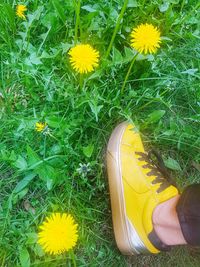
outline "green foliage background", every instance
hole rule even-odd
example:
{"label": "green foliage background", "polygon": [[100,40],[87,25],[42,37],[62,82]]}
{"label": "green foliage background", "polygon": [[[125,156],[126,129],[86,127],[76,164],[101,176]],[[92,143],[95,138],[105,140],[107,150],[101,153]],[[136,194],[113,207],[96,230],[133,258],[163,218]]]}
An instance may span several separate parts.
{"label": "green foliage background", "polygon": [[[0,258],[1,266],[74,266],[74,262],[80,266],[199,266],[199,249],[177,248],[168,253],[161,253],[156,256],[142,256],[128,257],[122,256],[116,248],[113,235],[109,197],[104,158],[107,142],[113,128],[120,122],[126,120],[133,121],[141,131],[146,146],[158,148],[163,155],[167,166],[181,188],[191,183],[200,182],[200,137],[199,133],[200,117],[199,57],[200,53],[199,39],[200,27],[199,21],[200,15],[198,1],[176,0],[165,1],[157,0],[149,1],[129,0],[127,7],[116,36],[109,57],[105,60],[105,55],[121,9],[124,2],[120,0],[81,1],[80,22],[78,30],[78,41],[90,44],[100,51],[101,58],[99,68],[93,73],[84,77],[83,89],[79,85],[79,77],[70,67],[67,52],[74,44],[77,2],[64,0],[32,0],[20,3],[27,5],[26,20],[18,19],[15,14],[16,1],[0,0],[0,121]],[[36,242],[38,227],[46,215],[55,212],[71,212],[79,225],[79,243],[73,252],[56,257],[46,256]],[[135,63],[123,94],[119,93],[134,53],[129,45],[131,28],[145,22],[152,23],[160,29],[163,37],[162,47],[155,56],[140,57]],[[34,124],[39,121],[45,121],[48,125],[48,134],[37,133]],[[79,174],[80,164],[88,164],[88,172]]]}

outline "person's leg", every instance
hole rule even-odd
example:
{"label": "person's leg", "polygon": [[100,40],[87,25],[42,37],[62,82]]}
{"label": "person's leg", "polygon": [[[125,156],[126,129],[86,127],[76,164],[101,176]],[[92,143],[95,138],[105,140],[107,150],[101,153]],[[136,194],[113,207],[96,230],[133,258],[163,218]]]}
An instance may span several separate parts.
{"label": "person's leg", "polygon": [[175,186],[171,184],[169,180],[165,179],[159,168],[155,165],[149,154],[145,152],[140,136],[134,125],[125,122],[117,126],[113,132],[110,138],[107,149],[107,167],[110,193],[113,222],[115,237],[118,247],[122,253],[130,255],[142,253],[157,253],[161,251],[169,250],[171,245],[185,244],[200,245],[200,216],[194,216],[195,210],[200,214],[200,185],[192,189],[188,186],[181,196]]}
{"label": "person's leg", "polygon": [[158,205],[155,209],[153,213],[153,222],[154,228],[156,232],[159,237],[165,244],[170,245],[189,244],[195,246],[200,246],[200,184],[195,184],[187,187],[185,189],[181,195],[178,195]]}
{"label": "person's leg", "polygon": [[180,197],[179,195],[176,196],[158,205],[155,209],[153,213],[153,224],[155,231],[164,244],[169,245],[175,245],[186,244],[186,242],[182,233],[181,227],[178,218],[176,207]]}

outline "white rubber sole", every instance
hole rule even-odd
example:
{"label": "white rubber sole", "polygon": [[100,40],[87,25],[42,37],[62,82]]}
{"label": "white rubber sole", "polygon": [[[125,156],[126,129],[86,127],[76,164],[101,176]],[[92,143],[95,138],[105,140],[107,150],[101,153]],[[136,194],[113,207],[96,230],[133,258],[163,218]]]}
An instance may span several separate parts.
{"label": "white rubber sole", "polygon": [[[143,243],[138,234],[136,230],[132,224],[128,219],[126,212],[124,194],[122,178],[120,159],[120,145],[123,134],[128,124],[129,123],[125,122],[118,125],[114,130],[109,140],[107,148],[107,153],[106,157],[107,163],[107,167],[109,186],[111,202],[113,224],[115,237],[117,245],[122,254],[131,255],[149,252]],[[134,199],[133,204],[134,206]]]}

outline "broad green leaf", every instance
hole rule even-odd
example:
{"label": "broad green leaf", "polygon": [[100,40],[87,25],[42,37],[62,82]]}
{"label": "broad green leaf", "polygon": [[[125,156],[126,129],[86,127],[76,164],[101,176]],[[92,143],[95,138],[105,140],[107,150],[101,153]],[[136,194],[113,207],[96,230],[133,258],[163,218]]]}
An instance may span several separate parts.
{"label": "broad green leaf", "polygon": [[193,69],[189,69],[185,71],[180,72],[183,74],[188,74],[192,76],[195,75],[196,72],[198,72],[198,69],[196,68],[191,68]]}
{"label": "broad green leaf", "polygon": [[148,117],[146,121],[146,124],[149,124],[157,122],[163,117],[166,112],[164,111],[166,110],[157,110],[148,115]]}
{"label": "broad green leaf", "polygon": [[164,160],[165,166],[169,168],[170,169],[174,170],[181,171],[181,168],[178,162],[170,157],[168,159]]}
{"label": "broad green leaf", "polygon": [[117,10],[113,7],[113,9],[111,6],[109,14],[109,18],[116,22],[117,17],[118,19],[119,14]]}
{"label": "broad green leaf", "polygon": [[138,5],[136,0],[129,0],[128,3],[127,7],[130,8],[139,6]]}
{"label": "broad green leaf", "polygon": [[54,144],[49,150],[50,154],[54,154],[53,155],[61,153],[62,149],[62,146],[59,144]]}
{"label": "broad green leaf", "polygon": [[20,263],[22,267],[29,267],[30,265],[30,258],[28,250],[24,247],[24,248],[21,249],[19,255]]}
{"label": "broad green leaf", "polygon": [[9,155],[9,160],[14,161],[16,161],[17,157],[17,156],[14,150],[12,150],[10,156]]}
{"label": "broad green leaf", "polygon": [[163,4],[159,6],[160,13],[161,12],[166,12],[168,10],[170,3],[168,2],[164,2]]}
{"label": "broad green leaf", "polygon": [[38,162],[39,160],[40,162],[40,158],[34,150],[28,145],[27,144],[27,149],[28,163],[29,166],[34,164]]}
{"label": "broad green leaf", "polygon": [[165,131],[161,134],[168,136],[170,136],[174,134],[174,130],[168,130],[166,131]]}
{"label": "broad green leaf", "polygon": [[32,247],[33,250],[36,256],[37,255],[39,257],[41,257],[45,255],[45,252],[44,251],[39,244],[36,243],[35,246]]}
{"label": "broad green leaf", "polygon": [[52,0],[52,3],[55,9],[58,16],[62,21],[65,25],[66,19],[66,17],[64,12],[63,5],[62,6],[58,0]]}
{"label": "broad green leaf", "polygon": [[148,59],[148,56],[150,55],[138,54],[136,58],[136,61],[142,61]]}
{"label": "broad green leaf", "polygon": [[91,102],[89,102],[89,106],[90,106],[92,112],[95,116],[96,121],[98,122],[98,115],[100,111],[103,107],[103,105],[99,105],[98,107],[97,103]]}
{"label": "broad green leaf", "polygon": [[48,164],[44,162],[45,163],[42,163],[39,167],[38,166],[35,170],[41,179],[46,182],[47,186],[47,189],[50,190],[51,190],[53,185],[56,180],[57,176],[57,170],[55,168]]}
{"label": "broad green leaf", "polygon": [[71,44],[66,42],[67,43],[61,43],[62,51],[63,54],[67,53],[67,52],[71,47],[72,45]]}
{"label": "broad green leaf", "polygon": [[123,57],[119,50],[117,50],[114,46],[113,48],[112,59],[113,63],[117,65],[118,64],[122,64],[124,61]]}
{"label": "broad green leaf", "polygon": [[83,9],[91,13],[91,12],[95,12],[98,11],[89,5],[85,5],[80,8]]}
{"label": "broad green leaf", "polygon": [[18,158],[14,164],[14,166],[21,170],[21,171],[26,169],[27,167],[27,161],[24,159],[26,158],[24,158],[20,155],[19,154]]}
{"label": "broad green leaf", "polygon": [[49,33],[53,34],[55,28],[59,25],[60,21],[59,20],[55,14],[53,7],[52,10],[53,8],[52,12],[49,12],[44,15],[46,16],[41,17],[41,22],[44,26],[48,28],[51,27],[53,30]]}
{"label": "broad green leaf", "polygon": [[40,59],[37,55],[36,53],[32,53],[30,56],[30,62],[35,65],[41,65],[42,63]]}
{"label": "broad green leaf", "polygon": [[35,20],[39,20],[42,12],[44,8],[44,6],[38,6],[36,10],[31,14],[27,13],[27,21],[24,22],[24,25],[27,30],[28,30],[28,27],[29,29],[34,21]]}
{"label": "broad green leaf", "polygon": [[87,145],[89,146],[83,147],[83,152],[86,157],[90,158],[92,154],[94,149],[94,145],[92,144]]}
{"label": "broad green leaf", "polygon": [[28,193],[28,189],[26,186],[25,188],[17,193],[18,194],[11,195],[12,197],[12,202],[14,205],[18,203],[20,200],[24,199],[25,195]]}
{"label": "broad green leaf", "polygon": [[31,173],[27,175],[22,179],[22,180],[17,183],[16,187],[15,187],[13,192],[16,193],[20,192],[22,190],[33,180],[36,175],[35,173]]}
{"label": "broad green leaf", "polygon": [[168,41],[172,42],[173,40],[170,38],[166,36],[162,36],[161,39],[162,40]]}
{"label": "broad green leaf", "polygon": [[96,70],[95,72],[91,74],[88,78],[88,80],[90,80],[100,77],[102,73],[102,70]]}
{"label": "broad green leaf", "polygon": [[124,63],[126,63],[130,62],[133,58],[135,54],[135,51],[133,49],[126,47],[124,49],[125,55],[124,59]]}
{"label": "broad green leaf", "polygon": [[47,117],[46,120],[47,124],[51,127],[56,128],[60,127],[63,122],[63,118],[58,116],[50,116],[52,117]]}
{"label": "broad green leaf", "polygon": [[36,233],[32,232],[31,233],[27,233],[26,236],[27,236],[26,243],[27,244],[35,244],[37,242],[38,236]]}
{"label": "broad green leaf", "polygon": [[47,189],[50,190],[52,189],[54,183],[53,179],[51,179],[47,178],[46,185],[47,185]]}

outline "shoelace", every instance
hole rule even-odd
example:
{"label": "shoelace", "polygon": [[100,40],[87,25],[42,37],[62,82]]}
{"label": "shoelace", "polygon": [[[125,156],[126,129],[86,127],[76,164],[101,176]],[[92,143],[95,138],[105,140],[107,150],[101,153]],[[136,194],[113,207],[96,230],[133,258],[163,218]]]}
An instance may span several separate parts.
{"label": "shoelace", "polygon": [[[160,187],[158,188],[157,193],[159,193],[161,192],[171,185],[177,187],[176,183],[171,177],[169,173],[164,164],[164,162],[161,156],[157,151],[153,150],[152,150],[148,153],[138,152],[134,152],[139,156],[138,160],[143,161],[146,163],[146,164],[141,167],[146,168],[150,169],[150,170],[147,174],[147,176],[153,176],[157,177],[150,183],[155,184],[160,183]],[[153,159],[153,155],[156,158],[157,162]]]}

